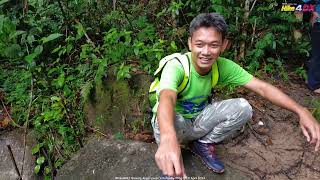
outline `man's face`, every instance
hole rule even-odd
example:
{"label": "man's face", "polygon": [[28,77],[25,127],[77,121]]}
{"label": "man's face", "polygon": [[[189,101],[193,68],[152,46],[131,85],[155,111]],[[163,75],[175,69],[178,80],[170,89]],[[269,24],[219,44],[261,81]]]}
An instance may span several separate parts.
{"label": "man's face", "polygon": [[226,47],[227,43],[227,41],[222,39],[222,34],[216,30],[212,27],[206,28],[208,27],[200,27],[200,28],[193,32],[192,36],[189,38],[188,42],[189,48],[192,54],[192,60],[196,70],[200,75],[204,75],[208,73],[211,69],[212,65],[216,60],[219,56],[221,52],[223,52]]}

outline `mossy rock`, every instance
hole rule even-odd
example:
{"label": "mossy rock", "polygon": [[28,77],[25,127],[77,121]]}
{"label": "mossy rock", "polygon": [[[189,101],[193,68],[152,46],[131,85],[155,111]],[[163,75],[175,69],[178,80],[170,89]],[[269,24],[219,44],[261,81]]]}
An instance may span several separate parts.
{"label": "mossy rock", "polygon": [[[97,128],[101,131],[105,133],[113,133],[120,132],[124,130],[124,128],[134,129],[136,131],[140,128],[146,127],[150,127],[150,109],[148,99],[148,93],[149,87],[153,78],[149,75],[137,75],[128,80],[115,81],[115,78],[110,77],[110,78],[104,80],[100,86],[97,85],[92,96],[85,105],[85,111],[87,119],[87,124],[93,127]],[[137,127],[137,125],[142,126],[143,127]]]}

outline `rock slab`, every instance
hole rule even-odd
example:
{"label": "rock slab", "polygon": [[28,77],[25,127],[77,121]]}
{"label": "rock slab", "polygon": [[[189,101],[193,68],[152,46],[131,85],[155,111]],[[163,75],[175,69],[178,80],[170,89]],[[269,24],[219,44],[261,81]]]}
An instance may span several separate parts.
{"label": "rock slab", "polygon": [[[34,167],[34,158],[31,153],[32,144],[33,144],[31,137],[27,136],[27,143],[25,149],[25,156],[23,161],[24,143],[24,131],[21,129],[16,129],[11,131],[0,131],[0,180],[15,180],[19,178],[18,174],[15,169],[15,167],[10,155],[7,145],[10,145],[15,160],[19,171],[22,176],[23,180],[36,179],[33,171]],[[23,165],[23,171],[21,170]]]}
{"label": "rock slab", "polygon": [[[152,144],[134,141],[116,141],[104,139],[92,139],[69,161],[59,170],[56,179],[108,179],[160,179],[160,172],[157,167],[154,160],[154,155],[157,148],[157,144]],[[225,173],[221,175],[216,174],[206,168],[198,158],[193,156],[189,150],[183,150],[183,155],[185,167],[189,179],[204,179],[209,180],[213,179],[224,180],[243,180],[250,179],[238,171],[228,167]]]}

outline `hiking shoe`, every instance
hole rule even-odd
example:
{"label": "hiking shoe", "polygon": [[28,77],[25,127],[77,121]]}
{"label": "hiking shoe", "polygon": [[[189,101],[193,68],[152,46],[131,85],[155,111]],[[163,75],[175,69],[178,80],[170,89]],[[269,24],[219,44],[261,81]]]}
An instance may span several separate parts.
{"label": "hiking shoe", "polygon": [[195,155],[199,156],[206,166],[213,171],[217,173],[223,173],[225,168],[223,163],[218,158],[215,151],[215,144],[213,143],[202,143],[196,140],[191,143],[191,150]]}

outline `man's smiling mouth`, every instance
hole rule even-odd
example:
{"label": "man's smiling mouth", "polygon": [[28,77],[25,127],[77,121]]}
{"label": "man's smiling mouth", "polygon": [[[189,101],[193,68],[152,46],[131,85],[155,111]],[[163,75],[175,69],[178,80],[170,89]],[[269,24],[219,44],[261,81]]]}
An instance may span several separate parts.
{"label": "man's smiling mouth", "polygon": [[199,58],[200,62],[200,63],[207,64],[211,62],[213,60],[210,58]]}

